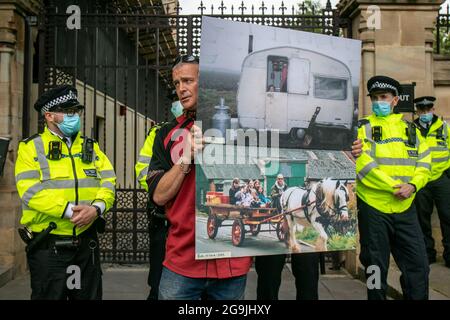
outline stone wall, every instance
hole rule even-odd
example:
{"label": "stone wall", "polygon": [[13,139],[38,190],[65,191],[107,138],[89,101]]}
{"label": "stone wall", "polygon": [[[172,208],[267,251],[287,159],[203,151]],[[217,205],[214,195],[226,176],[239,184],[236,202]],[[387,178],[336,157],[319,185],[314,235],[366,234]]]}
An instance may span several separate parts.
{"label": "stone wall", "polygon": [[0,136],[11,139],[10,146],[6,161],[4,174],[0,179],[0,270],[5,271],[12,277],[19,273],[23,273],[26,268],[26,262],[23,244],[18,235],[17,230],[21,213],[19,198],[15,187],[14,174],[14,165],[17,155],[16,151],[18,143],[22,138],[22,115],[24,80],[23,81],[25,48],[25,15],[36,14],[40,1],[10,1],[0,0]]}

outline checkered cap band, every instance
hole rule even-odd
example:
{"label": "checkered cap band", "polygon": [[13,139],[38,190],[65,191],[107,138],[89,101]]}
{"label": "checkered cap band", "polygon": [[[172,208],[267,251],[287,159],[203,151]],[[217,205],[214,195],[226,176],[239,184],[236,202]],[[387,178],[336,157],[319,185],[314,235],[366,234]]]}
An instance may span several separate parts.
{"label": "checkered cap band", "polygon": [[394,86],[390,84],[382,82],[376,81],[377,82],[373,83],[369,91],[370,92],[375,89],[389,89],[394,91],[397,96],[398,94],[398,89]]}
{"label": "checkered cap band", "polygon": [[417,102],[416,101],[416,105],[419,106],[424,106],[433,105],[434,103],[433,101],[425,99],[421,100],[423,101]]}
{"label": "checkered cap band", "polygon": [[58,97],[52,100],[46,104],[42,107],[41,112],[43,115],[46,111],[47,112],[52,108],[58,105],[63,104],[71,100],[77,100],[77,96],[74,92],[70,91],[69,92],[69,93],[65,95]]}

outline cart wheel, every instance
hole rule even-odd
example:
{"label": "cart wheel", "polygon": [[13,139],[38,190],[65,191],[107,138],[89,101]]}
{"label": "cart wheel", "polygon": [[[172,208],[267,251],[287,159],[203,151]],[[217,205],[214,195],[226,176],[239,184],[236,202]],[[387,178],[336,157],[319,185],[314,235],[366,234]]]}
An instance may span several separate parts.
{"label": "cart wheel", "polygon": [[259,224],[257,225],[250,225],[250,231],[252,235],[253,236],[257,236],[259,234],[261,227],[261,225]]}
{"label": "cart wheel", "polygon": [[232,226],[232,242],[234,246],[241,246],[245,238],[245,231],[243,222],[239,219],[235,219]]}
{"label": "cart wheel", "polygon": [[207,232],[208,236],[210,239],[214,239],[216,237],[218,230],[219,226],[218,219],[214,216],[210,215],[208,216],[207,225]]}
{"label": "cart wheel", "polygon": [[284,225],[284,221],[281,221],[277,223],[276,229],[276,233],[279,240],[279,241],[286,242],[288,238],[288,232],[289,232],[285,226]]}

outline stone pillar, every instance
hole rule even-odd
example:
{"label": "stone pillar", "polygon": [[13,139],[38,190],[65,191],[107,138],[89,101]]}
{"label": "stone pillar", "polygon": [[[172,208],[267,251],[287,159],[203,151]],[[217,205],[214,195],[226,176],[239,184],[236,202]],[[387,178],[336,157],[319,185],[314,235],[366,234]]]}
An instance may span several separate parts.
{"label": "stone pillar", "polygon": [[[371,113],[371,104],[367,94],[366,84],[369,78],[375,75],[385,75],[393,77],[403,84],[416,82],[415,95],[434,95],[433,72],[433,31],[439,9],[444,0],[341,0],[337,5],[340,18],[349,19],[349,28],[354,39],[362,40],[361,65],[361,77],[359,95],[359,116],[363,117]],[[358,243],[357,251],[346,252],[346,269],[356,276],[359,272],[359,258],[360,248]],[[379,13],[379,27],[376,22],[377,13]]]}
{"label": "stone pillar", "polygon": [[40,2],[35,0],[29,1],[12,1],[0,0],[0,136],[11,139],[3,176],[0,179],[0,280],[5,281],[26,270],[26,262],[23,243],[19,237],[17,231],[21,214],[20,201],[15,187],[14,172],[14,165],[17,155],[18,142],[22,139],[22,112],[24,80],[23,82],[25,43],[25,16],[30,15],[37,15]]}
{"label": "stone pillar", "polygon": [[[359,103],[360,116],[371,114],[370,100],[366,97],[367,93],[366,84],[368,79],[374,75],[379,74],[390,76],[396,79],[402,84],[416,82],[415,95],[434,95],[433,74],[433,44],[434,40],[433,31],[440,6],[445,0],[417,0],[413,1],[405,0],[341,0],[337,5],[341,17],[350,19],[353,38],[362,40],[362,54],[361,58],[362,64]],[[372,28],[374,19],[378,11],[380,15],[380,23],[379,28]]]}

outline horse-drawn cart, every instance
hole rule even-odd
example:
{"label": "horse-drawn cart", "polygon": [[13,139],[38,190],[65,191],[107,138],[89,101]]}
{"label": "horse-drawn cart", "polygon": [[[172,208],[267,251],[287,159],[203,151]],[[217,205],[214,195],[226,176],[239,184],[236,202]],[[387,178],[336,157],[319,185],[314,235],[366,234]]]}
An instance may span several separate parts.
{"label": "horse-drawn cart", "polygon": [[[220,204],[205,204],[209,209],[209,213],[207,223],[207,233],[210,239],[214,239],[215,238],[220,227],[231,226],[232,228],[231,236],[233,245],[240,246],[243,244],[245,238],[245,234],[249,234],[256,236],[261,232],[267,232],[276,231],[277,236],[280,241],[285,241],[287,229],[284,226],[284,214],[278,212],[276,208],[260,208],[246,207],[222,203]],[[268,230],[261,230],[261,224],[265,224],[269,225]],[[223,224],[228,220],[233,220],[233,224]],[[247,225],[249,229],[245,229]]]}

